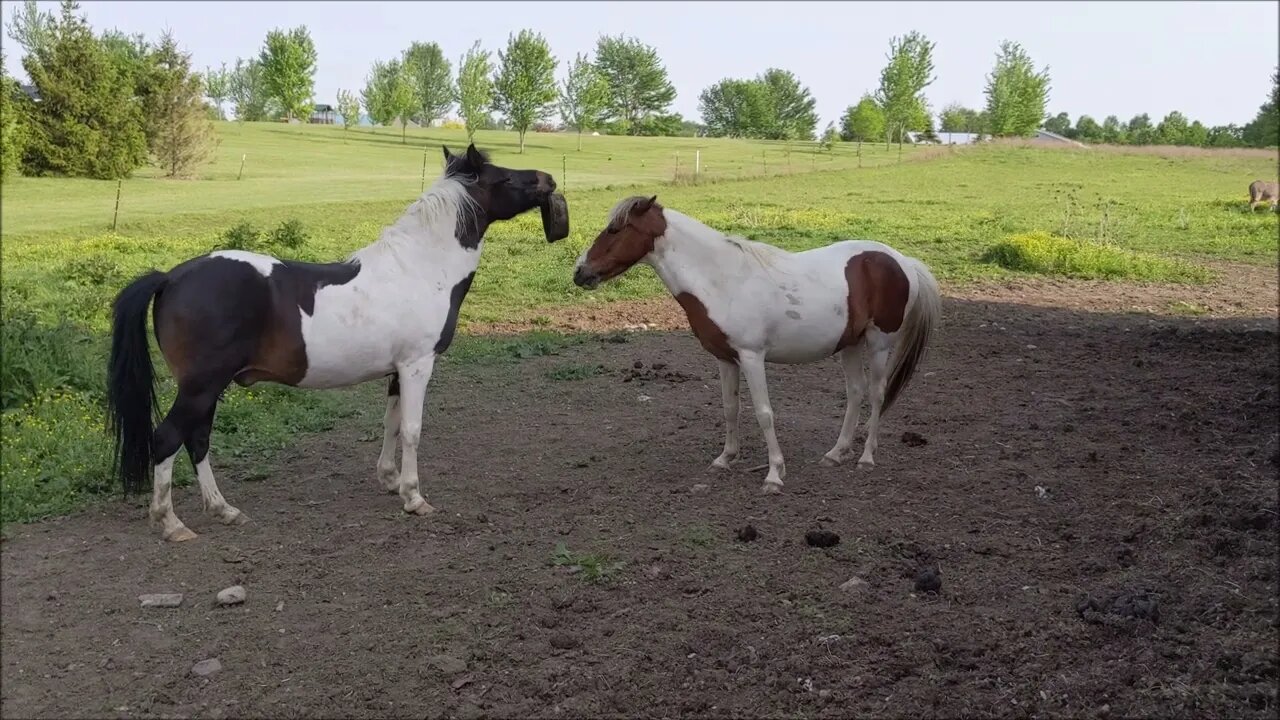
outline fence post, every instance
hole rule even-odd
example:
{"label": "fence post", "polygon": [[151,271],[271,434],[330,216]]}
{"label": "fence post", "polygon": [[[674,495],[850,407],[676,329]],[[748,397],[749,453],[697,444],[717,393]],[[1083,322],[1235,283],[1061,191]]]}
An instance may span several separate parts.
{"label": "fence post", "polygon": [[695,151],[695,179],[700,173],[700,167],[701,169],[700,160],[700,149]]}
{"label": "fence post", "polygon": [[421,179],[420,192],[425,192],[425,183],[427,164],[427,146],[424,145],[422,168]]}
{"label": "fence post", "polygon": [[767,175],[767,151],[762,150],[762,164],[763,174]]}
{"label": "fence post", "polygon": [[111,227],[112,232],[116,231],[122,184],[122,179],[118,179],[116,196],[112,222]]}
{"label": "fence post", "polygon": [[567,189],[567,154],[562,154],[562,179],[561,181],[565,189]]}
{"label": "fence post", "polygon": [[245,163],[245,160],[247,156],[247,153],[242,154],[242,159],[239,170],[237,178],[238,181],[241,180]]}
{"label": "fence post", "polygon": [[675,151],[675,170],[676,180],[679,181],[680,169],[680,155],[679,151]]}

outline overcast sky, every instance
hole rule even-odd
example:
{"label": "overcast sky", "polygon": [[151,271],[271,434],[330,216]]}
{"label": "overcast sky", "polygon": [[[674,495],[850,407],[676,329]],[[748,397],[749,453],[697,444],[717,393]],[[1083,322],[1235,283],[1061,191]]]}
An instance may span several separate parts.
{"label": "overcast sky", "polygon": [[[657,48],[678,93],[673,109],[688,118],[698,119],[697,96],[704,87],[723,78],[752,76],[773,65],[793,71],[813,92],[823,126],[875,85],[891,38],[915,29],[935,42],[936,81],[925,92],[935,112],[952,101],[980,108],[984,81],[1001,39],[1020,41],[1039,66],[1049,65],[1052,78],[1049,112],[1092,115],[1097,121],[1112,113],[1124,120],[1145,111],[1156,121],[1174,109],[1210,125],[1249,122],[1265,99],[1280,50],[1278,2],[934,2],[930,3],[814,2],[439,2],[116,2],[81,0],[82,11],[97,30],[115,27],[153,37],[170,27],[199,68],[255,55],[270,28],[307,24],[317,48],[316,101],[333,103],[338,88],[359,89],[373,60],[390,58],[414,41],[435,41],[454,63],[477,38],[491,52],[503,47],[510,33],[527,27],[543,34],[561,63],[558,76],[575,53],[591,51],[599,34],[630,34]],[[8,51],[6,59],[10,72],[23,77],[17,52]],[[5,0],[3,11],[6,25],[17,3]],[[41,7],[57,11],[57,2],[40,2]]]}

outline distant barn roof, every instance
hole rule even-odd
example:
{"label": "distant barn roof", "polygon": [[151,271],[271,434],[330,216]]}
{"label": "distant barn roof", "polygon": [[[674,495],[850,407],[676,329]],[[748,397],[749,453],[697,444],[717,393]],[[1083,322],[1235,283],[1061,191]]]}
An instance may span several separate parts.
{"label": "distant barn roof", "polygon": [[315,112],[332,112],[336,109],[332,105],[326,104],[315,104],[314,109]]}

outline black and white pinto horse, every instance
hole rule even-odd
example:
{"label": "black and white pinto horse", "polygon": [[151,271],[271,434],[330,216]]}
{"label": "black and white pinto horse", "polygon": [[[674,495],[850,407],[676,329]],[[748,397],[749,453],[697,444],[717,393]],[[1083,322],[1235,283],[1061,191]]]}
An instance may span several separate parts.
{"label": "black and white pinto horse", "polygon": [[[384,489],[400,494],[405,512],[423,515],[433,512],[420,490],[416,453],[421,433],[425,394],[436,359],[452,342],[461,304],[471,286],[488,226],[541,206],[548,242],[567,236],[567,209],[552,177],[543,171],[500,168],[472,145],[461,156],[444,149],[445,171],[377,241],[353,253],[346,261],[329,264],[302,263],[244,251],[220,251],[186,261],[167,272],[152,271],[134,280],[116,297],[108,382],[109,424],[115,440],[116,466],[126,493],[139,492],[148,473],[153,473],[152,521],[161,523],[165,540],[182,541],[197,537],[174,513],[171,494],[173,464],[184,445],[194,466],[205,509],[227,524],[243,524],[248,517],[226,501],[216,485],[209,458],[209,443],[217,402],[232,381],[244,387],[263,380],[302,388],[341,388],[389,376],[383,443],[376,470]],[[157,403],[146,329],[147,310],[154,300],[153,321],[157,344],[178,385],[176,401],[156,428]],[[394,453],[397,434],[402,448],[401,469],[397,472]]]}

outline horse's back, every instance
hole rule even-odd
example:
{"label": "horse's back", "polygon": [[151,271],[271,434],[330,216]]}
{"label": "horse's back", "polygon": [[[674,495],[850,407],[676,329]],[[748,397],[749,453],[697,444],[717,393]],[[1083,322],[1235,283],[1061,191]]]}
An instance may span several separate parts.
{"label": "horse's back", "polygon": [[1251,200],[1275,200],[1280,197],[1280,182],[1256,180],[1249,187]]}

